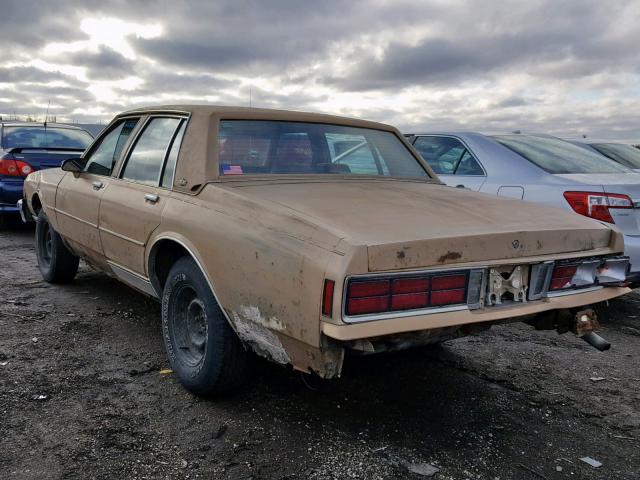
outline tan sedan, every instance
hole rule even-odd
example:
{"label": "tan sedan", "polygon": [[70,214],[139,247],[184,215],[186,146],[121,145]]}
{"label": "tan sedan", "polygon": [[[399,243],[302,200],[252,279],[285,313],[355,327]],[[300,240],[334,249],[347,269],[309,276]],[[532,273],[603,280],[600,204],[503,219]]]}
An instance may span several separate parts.
{"label": "tan sedan", "polygon": [[76,274],[79,258],[162,302],[162,329],[169,360],[181,383],[199,395],[226,391],[244,380],[250,350],[275,362],[328,378],[339,376],[346,350],[369,353],[433,343],[482,330],[497,322],[526,320],[538,328],[571,330],[604,350],[606,343],[592,332],[597,324],[592,311],[581,308],[628,292],[623,283],[628,265],[621,234],[609,225],[563,211],[444,186],[395,128],[381,124],[325,115],[268,110],[199,106],[173,106],[137,109],[118,115],[80,158],[66,160],[62,167],[30,174],[24,187],[25,208],[37,218],[36,241],[39,267],[47,282],[70,282]]}

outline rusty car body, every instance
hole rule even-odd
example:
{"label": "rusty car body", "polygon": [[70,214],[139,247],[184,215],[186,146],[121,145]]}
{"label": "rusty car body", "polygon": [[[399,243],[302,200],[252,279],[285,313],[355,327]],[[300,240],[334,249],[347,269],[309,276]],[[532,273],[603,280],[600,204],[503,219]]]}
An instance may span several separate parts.
{"label": "rusty car body", "polygon": [[23,199],[37,221],[36,242],[40,269],[48,282],[64,282],[73,280],[79,259],[162,301],[163,334],[171,365],[183,384],[196,393],[209,394],[231,389],[243,379],[249,350],[278,363],[328,378],[339,376],[346,351],[369,353],[432,343],[482,330],[497,322],[539,319],[548,312],[571,311],[576,324],[568,327],[582,335],[591,334],[596,320],[585,307],[629,292],[623,282],[629,260],[623,256],[623,235],[610,225],[559,210],[446,187],[393,126],[327,115],[261,109],[179,105],[138,109],[118,115],[79,159],[68,159],[62,167],[28,175]]}

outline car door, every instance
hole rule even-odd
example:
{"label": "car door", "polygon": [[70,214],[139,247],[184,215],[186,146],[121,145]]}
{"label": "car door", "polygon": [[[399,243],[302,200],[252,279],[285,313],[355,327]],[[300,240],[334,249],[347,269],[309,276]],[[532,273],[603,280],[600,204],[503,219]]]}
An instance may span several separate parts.
{"label": "car door", "polygon": [[425,135],[415,137],[413,143],[416,149],[438,175],[447,185],[479,191],[486,179],[486,174],[479,162],[472,153],[460,139],[450,136]]}
{"label": "car door", "polygon": [[102,257],[102,249],[98,230],[100,201],[105,190],[111,181],[111,175],[116,162],[127,143],[132,132],[136,126],[139,118],[126,118],[117,122],[98,139],[84,157],[85,164],[82,173],[66,173],[57,188],[55,207],[58,231],[78,250],[82,251],[89,257],[99,262]]}
{"label": "car door", "polygon": [[145,290],[137,283],[141,277],[146,278],[145,251],[147,242],[152,232],[160,223],[161,216],[173,183],[173,175],[182,138],[186,125],[186,117],[153,115],[148,118],[133,141],[123,162],[117,179],[112,180],[103,195],[100,207],[99,224],[100,238],[106,259],[114,272],[124,280]]}

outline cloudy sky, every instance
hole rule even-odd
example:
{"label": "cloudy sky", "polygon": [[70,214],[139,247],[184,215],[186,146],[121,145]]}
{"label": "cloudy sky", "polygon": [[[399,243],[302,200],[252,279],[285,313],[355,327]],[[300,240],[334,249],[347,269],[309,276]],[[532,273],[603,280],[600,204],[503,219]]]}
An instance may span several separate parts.
{"label": "cloudy sky", "polygon": [[0,31],[0,113],[43,117],[46,109],[59,120],[106,123],[115,113],[140,105],[164,103],[208,103],[238,105],[268,107],[316,111],[362,117],[394,124],[406,132],[460,129],[490,132],[515,130],[543,131],[564,135],[640,140],[640,1],[607,0],[489,2],[442,0],[380,1],[201,0],[189,1],[125,0],[75,1],[0,0],[2,23]]}

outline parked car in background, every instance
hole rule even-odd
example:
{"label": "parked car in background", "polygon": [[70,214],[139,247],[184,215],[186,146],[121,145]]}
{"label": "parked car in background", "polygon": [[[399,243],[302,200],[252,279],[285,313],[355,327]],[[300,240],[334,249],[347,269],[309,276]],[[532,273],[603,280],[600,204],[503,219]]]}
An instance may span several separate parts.
{"label": "parked car in background", "polygon": [[79,155],[94,138],[83,129],[73,126],[50,123],[18,122],[5,121],[0,123],[0,226],[19,214],[17,203],[22,196],[24,178],[31,172],[47,168],[58,167],[64,159]]}
{"label": "parked car in background", "polygon": [[599,153],[612,160],[624,166],[637,172],[640,172],[640,150],[637,148],[627,144],[604,141],[569,141],[572,143]]}
{"label": "parked car in background", "polygon": [[[470,132],[447,132],[412,135],[408,136],[410,142],[447,185],[505,197],[510,197],[563,208],[616,226],[625,234],[625,253],[630,256],[632,265],[629,280],[636,286],[640,280],[640,174],[633,171],[599,154],[552,136],[517,134],[489,136]],[[520,212],[514,210],[511,216],[520,216]]]}
{"label": "parked car in background", "polygon": [[592,332],[598,326],[592,310],[582,308],[629,292],[623,285],[629,261],[623,254],[623,236],[608,224],[553,209],[446,187],[393,126],[326,115],[260,109],[181,105],[133,110],[117,116],[80,158],[66,160],[63,167],[29,174],[24,193],[30,212],[37,217],[36,244],[38,264],[45,281],[70,282],[76,274],[79,258],[161,301],[162,333],[171,367],[185,387],[199,394],[220,393],[244,381],[249,349],[273,361],[328,378],[339,376],[346,351],[372,353],[434,343],[488,328],[492,323],[525,320],[539,327],[573,331],[598,348],[606,348],[606,342]]}

